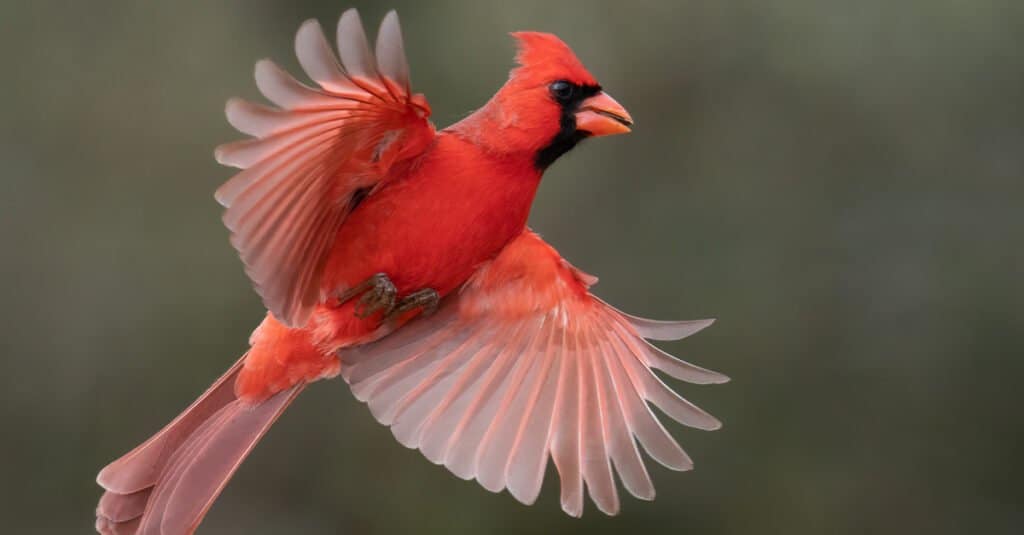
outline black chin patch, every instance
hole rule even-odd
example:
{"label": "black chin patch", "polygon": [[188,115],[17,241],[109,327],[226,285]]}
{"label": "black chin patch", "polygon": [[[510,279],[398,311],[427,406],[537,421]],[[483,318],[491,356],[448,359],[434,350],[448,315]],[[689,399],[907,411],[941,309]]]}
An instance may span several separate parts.
{"label": "black chin patch", "polygon": [[535,166],[542,171],[552,164],[561,156],[573,148],[581,141],[590,135],[588,132],[577,130],[574,114],[570,111],[567,115],[564,111],[560,120],[561,127],[558,133],[549,144],[537,152],[535,159]]}
{"label": "black chin patch", "polygon": [[543,171],[560,157],[573,148],[581,141],[590,136],[588,132],[577,130],[576,126],[575,113],[583,101],[601,91],[600,86],[575,86],[572,99],[568,101],[557,101],[561,108],[559,123],[560,129],[551,141],[536,153],[534,163],[537,168]]}

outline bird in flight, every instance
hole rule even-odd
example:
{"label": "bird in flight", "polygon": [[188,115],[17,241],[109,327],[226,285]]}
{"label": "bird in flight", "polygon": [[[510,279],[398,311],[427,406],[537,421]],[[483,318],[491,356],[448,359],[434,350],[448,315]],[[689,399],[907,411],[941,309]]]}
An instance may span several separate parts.
{"label": "bird in flight", "polygon": [[651,404],[681,424],[705,430],[718,429],[719,421],[672,391],[652,370],[695,384],[726,383],[726,376],[674,358],[646,341],[685,339],[713,321],[655,321],[623,313],[589,293],[597,279],[570,264],[525,224],[544,170],[584,139],[629,132],[633,121],[557,36],[517,31],[517,66],[490,101],[454,125],[438,131],[429,120],[431,109],[423,95],[413,93],[397,15],[385,15],[372,52],[356,10],[344,12],[337,26],[337,57],[315,19],[301,25],[294,46],[302,68],[315,85],[303,84],[267,59],[256,63],[256,85],[273,107],[232,98],[225,107],[228,122],[250,138],[216,148],[217,161],[241,170],[215,191],[231,240],[269,313],[251,335],[248,351],[192,405],[150,439],[102,469],[96,480],[104,491],[97,509],[96,529],[103,534],[192,534],[245,457],[296,396],[314,381],[340,377],[404,446],[419,449],[429,460],[496,493],[504,489],[526,505],[536,501],[550,456],[560,477],[562,510],[575,517],[583,513],[585,488],[598,509],[612,516],[621,508],[614,473],[628,493],[648,501],[656,494],[639,449],[670,469],[690,470],[692,461],[654,415]]}

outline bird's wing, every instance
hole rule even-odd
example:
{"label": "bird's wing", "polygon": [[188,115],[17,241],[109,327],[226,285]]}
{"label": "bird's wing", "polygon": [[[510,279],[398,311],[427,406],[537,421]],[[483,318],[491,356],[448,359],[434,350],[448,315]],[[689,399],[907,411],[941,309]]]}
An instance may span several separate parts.
{"label": "bird's wing", "polygon": [[397,16],[393,11],[384,18],[376,42],[376,55],[370,51],[357,11],[350,9],[341,16],[337,32],[340,65],[316,20],[307,21],[300,27],[295,40],[296,54],[303,69],[320,88],[305,86],[269,60],[258,61],[254,75],[260,92],[277,107],[270,107],[238,99],[229,100],[225,111],[231,125],[253,138],[219,146],[215,154],[219,163],[243,169],[218,189],[215,198],[226,208],[223,218],[249,275],[268,309],[285,325],[303,325],[314,305],[320,300],[320,275],[335,234],[352,207],[368,192],[391,177],[396,164],[419,155],[434,140],[434,127],[427,119],[430,111],[424,96],[411,93],[408,69]]}
{"label": "bird's wing", "polygon": [[538,496],[549,454],[561,476],[561,507],[572,516],[582,515],[584,482],[599,510],[612,515],[620,509],[612,465],[628,492],[642,499],[653,499],[654,488],[636,444],[637,440],[652,458],[671,468],[684,471],[693,467],[690,459],[655,416],[648,403],[655,405],[671,418],[691,427],[712,430],[721,426],[715,418],[674,393],[651,369],[658,369],[675,378],[698,384],[727,382],[728,377],[674,358],[644,340],[680,340],[710,325],[712,320],[666,322],[644,319],[622,313],[589,293],[588,287],[597,280],[571,266],[535,234],[527,230],[473,276],[458,293],[448,296],[434,315],[416,320],[379,341],[342,352],[343,374],[358,399],[367,402],[374,416],[390,428],[403,445],[420,449],[427,458],[465,479],[476,478],[485,488],[496,492],[505,488],[522,503],[531,504]]}

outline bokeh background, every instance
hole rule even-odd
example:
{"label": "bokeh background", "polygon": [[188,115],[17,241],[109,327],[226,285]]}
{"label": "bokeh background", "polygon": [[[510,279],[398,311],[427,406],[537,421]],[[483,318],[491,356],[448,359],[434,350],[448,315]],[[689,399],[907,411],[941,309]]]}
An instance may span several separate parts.
{"label": "bokeh background", "polygon": [[[589,503],[581,521],[562,515],[551,477],[532,508],[462,481],[398,444],[338,382],[319,384],[300,399],[244,465],[208,517],[203,533],[728,533],[1018,533],[1024,523],[1022,391],[1024,345],[1024,3],[1017,1],[587,1],[392,1],[386,4],[355,2],[370,27],[392,6],[401,13],[416,88],[430,97],[438,125],[448,125],[485,101],[503,83],[513,55],[509,31],[532,28],[559,33],[638,122],[634,134],[586,143],[548,171],[531,222],[574,263],[602,277],[597,294],[629,311],[656,317],[719,317],[713,329],[665,348],[734,377],[725,387],[680,386],[683,393],[726,421],[721,432],[707,433],[670,426],[696,461],[696,471],[683,474],[652,468],[659,496],[653,503],[626,500],[621,516],[607,519]],[[346,4],[334,1],[118,2],[5,2],[0,3],[0,304],[0,396],[3,413],[1,505],[6,533],[88,533],[93,521],[95,471],[168,421],[239,355],[263,311],[227,241],[211,191],[231,173],[213,163],[212,147],[236,137],[221,115],[226,97],[258,97],[250,76],[255,59],[270,56],[293,69],[292,35],[303,19],[317,17],[330,28]]]}

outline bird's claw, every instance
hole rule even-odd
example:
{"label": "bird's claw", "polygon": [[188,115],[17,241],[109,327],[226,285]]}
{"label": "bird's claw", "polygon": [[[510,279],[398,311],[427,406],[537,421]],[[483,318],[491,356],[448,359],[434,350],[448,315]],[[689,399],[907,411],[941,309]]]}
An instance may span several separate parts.
{"label": "bird's claw", "polygon": [[397,300],[397,289],[386,274],[380,272],[370,277],[361,283],[337,295],[339,305],[349,301],[357,295],[362,294],[354,308],[354,313],[356,317],[363,319],[367,318],[379,312],[386,316],[390,314],[395,308]]}
{"label": "bird's claw", "polygon": [[422,316],[432,315],[439,307],[440,295],[436,290],[429,288],[421,289],[412,293],[401,299],[397,299],[397,289],[388,276],[383,273],[378,273],[353,287],[337,294],[338,306],[339,306],[361,294],[354,307],[354,315],[362,320],[381,312],[385,321],[390,321],[412,310],[420,309]]}
{"label": "bird's claw", "polygon": [[394,319],[408,312],[418,308],[424,317],[430,316],[436,312],[440,301],[440,296],[438,292],[431,288],[425,288],[412,293],[398,301],[395,306],[385,319],[389,320]]}

